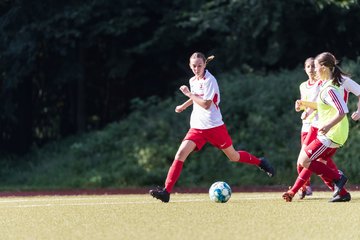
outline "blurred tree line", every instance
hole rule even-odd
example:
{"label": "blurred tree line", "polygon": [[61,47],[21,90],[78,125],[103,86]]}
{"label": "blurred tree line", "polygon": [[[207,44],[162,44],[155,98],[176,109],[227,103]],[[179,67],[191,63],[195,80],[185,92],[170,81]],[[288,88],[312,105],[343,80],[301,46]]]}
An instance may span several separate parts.
{"label": "blurred tree line", "polygon": [[288,0],[284,1],[238,0],[148,1],[144,0],[65,0],[61,1],[19,0],[0,0],[0,133],[0,153],[25,153],[33,146],[40,146],[45,143],[78,133],[100,128],[111,122],[124,118],[131,110],[128,105],[133,98],[144,98],[154,95],[165,97],[174,92],[179,82],[188,79],[188,58],[192,52],[197,51],[215,55],[219,60],[213,66],[215,73],[236,69],[244,73],[259,71],[267,72],[293,68],[303,63],[304,59],[325,50],[331,51],[340,59],[345,57],[353,59],[360,55],[360,34],[357,28],[360,22],[360,9],[356,0]]}

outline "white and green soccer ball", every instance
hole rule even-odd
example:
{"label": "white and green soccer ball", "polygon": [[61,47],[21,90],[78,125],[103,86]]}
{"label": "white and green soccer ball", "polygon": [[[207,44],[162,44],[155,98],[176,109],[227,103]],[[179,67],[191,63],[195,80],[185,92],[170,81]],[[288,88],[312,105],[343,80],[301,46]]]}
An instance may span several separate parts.
{"label": "white and green soccer ball", "polygon": [[226,182],[220,181],[216,181],[218,182],[213,183],[210,188],[209,191],[209,196],[212,201],[219,203],[225,203],[230,199],[232,192],[230,187]]}

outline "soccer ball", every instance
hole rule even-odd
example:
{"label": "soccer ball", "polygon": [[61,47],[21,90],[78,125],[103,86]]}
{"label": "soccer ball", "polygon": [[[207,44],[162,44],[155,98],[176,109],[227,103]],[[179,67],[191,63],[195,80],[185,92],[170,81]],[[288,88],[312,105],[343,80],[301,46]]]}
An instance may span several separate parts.
{"label": "soccer ball", "polygon": [[221,181],[219,181],[212,184],[209,190],[209,196],[212,201],[219,203],[223,203],[227,202],[230,198],[232,193],[230,186],[225,182]]}

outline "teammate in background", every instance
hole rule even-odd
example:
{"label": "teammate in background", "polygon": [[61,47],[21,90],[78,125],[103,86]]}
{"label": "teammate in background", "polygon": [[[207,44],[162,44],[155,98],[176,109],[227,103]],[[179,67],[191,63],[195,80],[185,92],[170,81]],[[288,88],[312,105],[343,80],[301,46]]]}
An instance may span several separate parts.
{"label": "teammate in background", "polygon": [[168,172],[164,188],[158,187],[149,191],[150,195],[164,202],[169,202],[172,190],[180,175],[185,161],[191,152],[196,151],[200,151],[203,146],[208,142],[217,148],[223,151],[230,161],[239,162],[255,165],[268,174],[269,177],[273,177],[275,173],[274,169],[270,164],[266,158],[258,158],[245,151],[236,151],[233,146],[231,138],[223,121],[219,106],[220,100],[220,94],[218,85],[215,78],[206,68],[207,63],[214,58],[213,56],[206,58],[201,52],[196,52],[190,56],[190,67],[194,75],[189,81],[190,89],[184,85],[180,87],[180,91],[189,98],[186,102],[176,107],[175,112],[180,113],[193,104],[193,109],[190,120],[190,128],[178,149],[173,162]]}
{"label": "teammate in background", "polygon": [[[339,67],[339,69],[341,76],[341,82],[340,91],[343,95],[343,98],[346,103],[348,102],[348,97],[350,92],[354,94],[358,98],[357,111],[353,112],[351,116],[353,120],[357,121],[360,117],[360,85],[351,79],[348,74],[344,73]],[[303,142],[303,148],[307,146],[309,143],[315,139],[318,131],[317,126],[317,121],[314,121],[311,126],[307,136]],[[330,200],[330,202],[346,202],[351,200],[351,195],[344,187],[340,192],[338,196]],[[338,171],[338,169],[332,158],[329,158],[320,160],[327,164],[327,166],[331,168],[336,171]],[[321,177],[325,184],[332,190],[334,190],[334,186],[331,180]],[[298,109],[300,105],[300,102],[295,103]],[[301,189],[305,189],[306,183],[305,184]],[[300,198],[306,195],[302,194]],[[300,193],[304,193],[301,191],[300,189]],[[306,171],[311,171],[309,170],[303,170]]]}
{"label": "teammate in background", "polygon": [[[330,53],[326,52],[318,55],[314,60],[316,76],[321,82],[320,91],[318,95],[316,106],[309,105],[304,107],[312,107],[317,109],[319,117],[318,132],[316,138],[300,151],[297,163],[304,167],[297,178],[293,187],[281,196],[288,202],[292,201],[294,195],[304,184],[310,177],[311,173],[314,172],[318,175],[334,184],[332,189],[334,189],[333,198],[329,201],[334,202],[340,201],[342,197],[340,193],[347,181],[347,177],[340,171],[336,171],[324,164],[323,159],[332,158],[338,148],[342,146],[347,140],[349,128],[347,117],[348,109],[343,97],[340,93],[340,84],[344,74],[337,65],[337,59]],[[351,198],[348,192],[348,196],[346,200]]]}
{"label": "teammate in background", "polygon": [[[304,69],[308,77],[307,81],[301,83],[299,87],[300,93],[300,100],[308,101],[311,102],[315,102],[317,98],[319,90],[319,82],[317,81],[314,69],[315,68],[314,63],[314,58],[306,58],[304,65]],[[305,139],[310,129],[312,122],[316,122],[318,117],[317,110],[308,107],[304,108],[300,108],[300,102],[296,100],[295,105],[295,110],[298,112],[303,110],[301,117],[302,121],[301,136],[301,145],[303,145]],[[300,189],[299,194],[301,200],[307,195],[308,196],[312,195],[312,190],[310,184],[310,177],[309,180],[305,182],[304,186]],[[297,170],[299,174],[303,168],[302,166],[298,164]]]}

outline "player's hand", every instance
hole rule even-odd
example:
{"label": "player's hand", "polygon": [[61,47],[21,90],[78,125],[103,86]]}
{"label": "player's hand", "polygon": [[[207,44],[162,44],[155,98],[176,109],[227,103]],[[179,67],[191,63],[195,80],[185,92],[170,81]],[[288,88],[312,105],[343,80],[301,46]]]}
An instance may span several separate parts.
{"label": "player's hand", "polygon": [[358,111],[356,111],[352,113],[351,118],[355,121],[359,120],[360,118],[360,112]]}
{"label": "player's hand", "polygon": [[327,126],[323,126],[319,128],[318,131],[320,134],[324,135],[331,129]]}
{"label": "player's hand", "polygon": [[302,106],[301,100],[296,100],[295,103],[295,111],[299,112],[300,111],[305,108]]}
{"label": "player's hand", "polygon": [[186,109],[181,105],[177,105],[179,106],[176,106],[175,111],[176,113],[180,113]]}
{"label": "player's hand", "polygon": [[191,93],[189,89],[186,85],[184,85],[179,88],[182,93],[187,96],[190,97]]}
{"label": "player's hand", "polygon": [[301,119],[304,120],[308,117],[308,115],[306,111],[304,111],[301,115]]}

